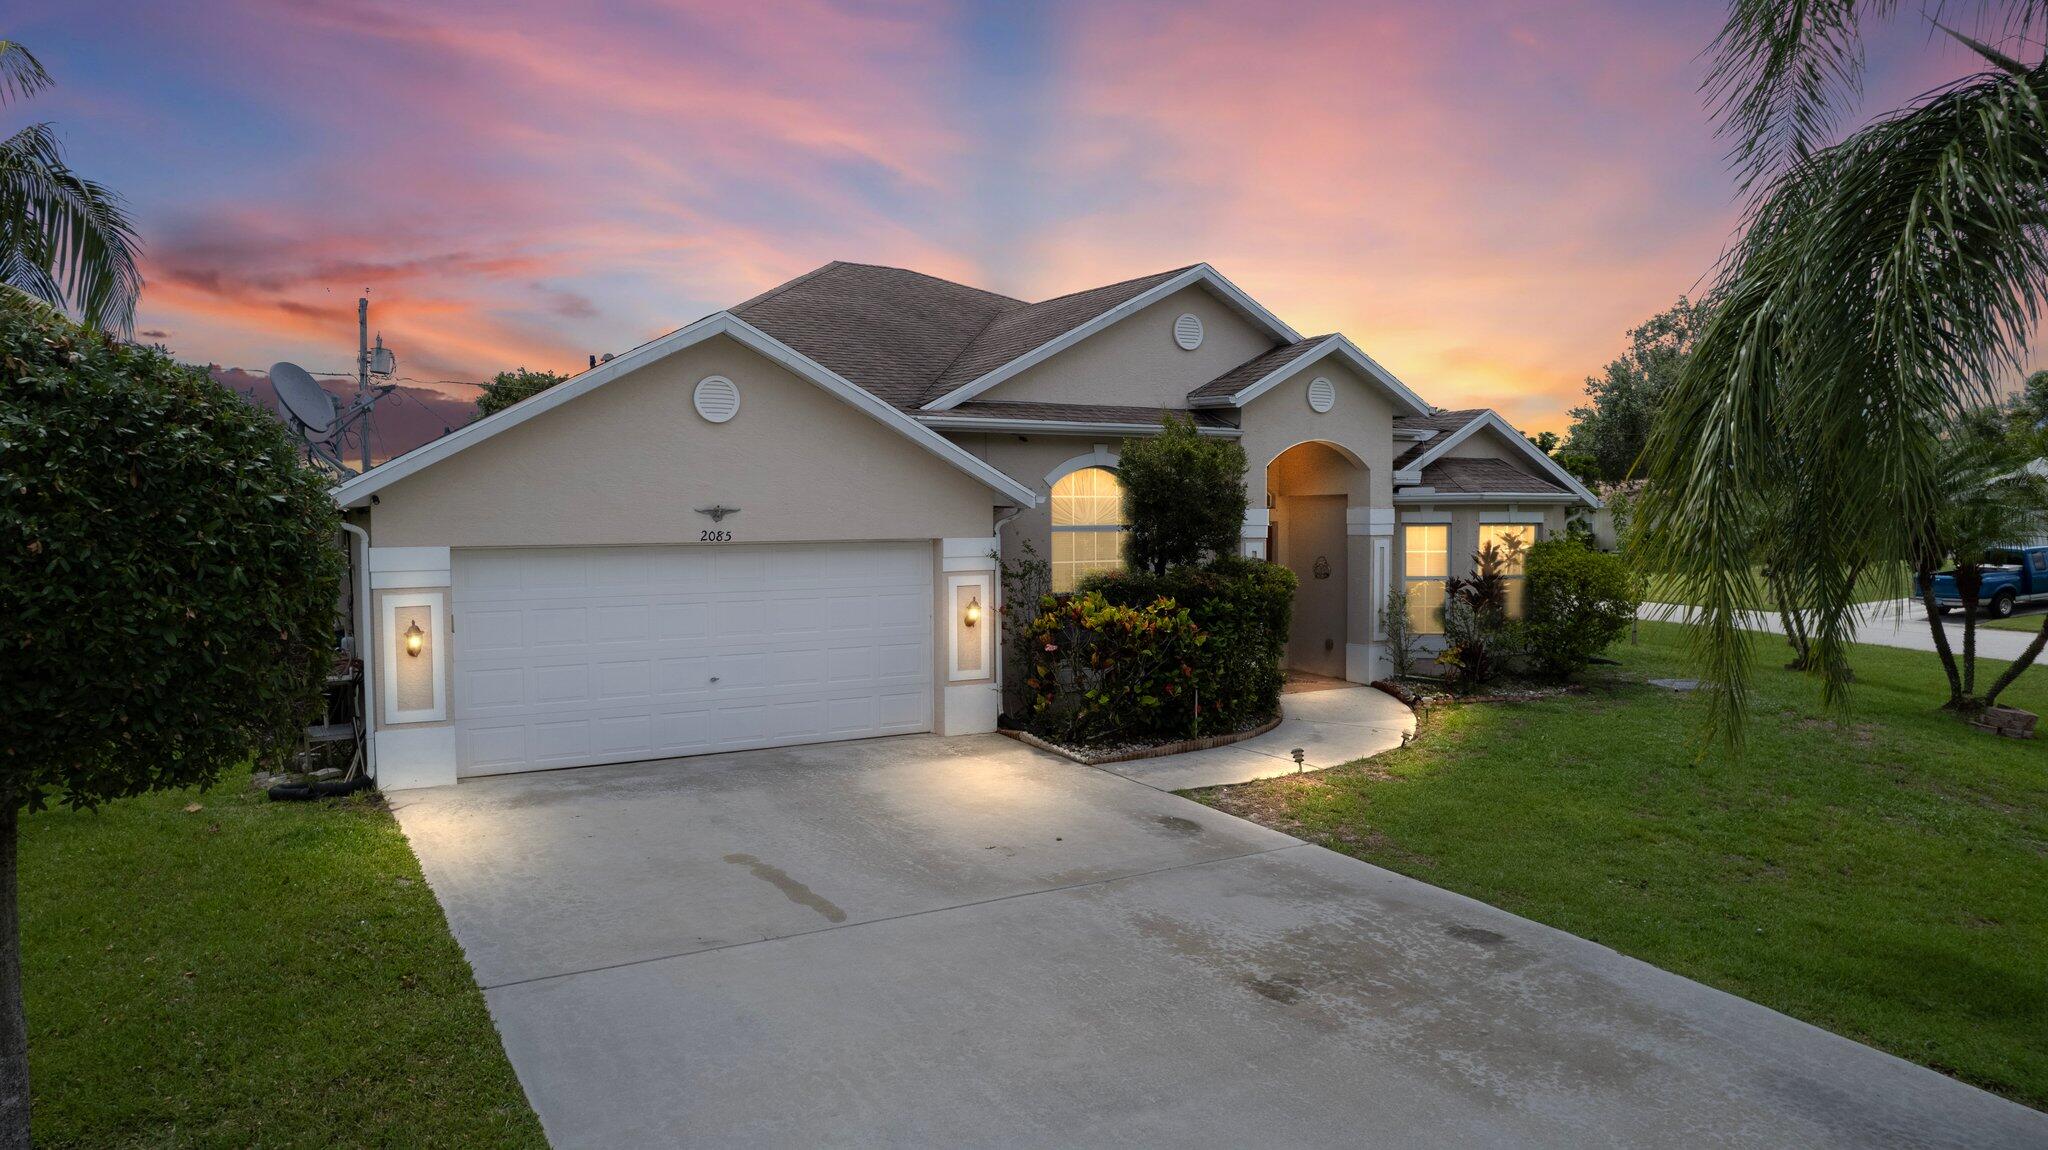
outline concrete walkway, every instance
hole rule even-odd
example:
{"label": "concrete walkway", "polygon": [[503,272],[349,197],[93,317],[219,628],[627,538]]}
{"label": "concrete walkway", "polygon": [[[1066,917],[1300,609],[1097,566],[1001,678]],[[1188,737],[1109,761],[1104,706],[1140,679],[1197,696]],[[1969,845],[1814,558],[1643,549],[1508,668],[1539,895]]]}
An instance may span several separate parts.
{"label": "concrete walkway", "polygon": [[481,779],[390,798],[474,971],[515,1071],[556,1147],[1216,1147],[1405,1146],[2036,1147],[2048,1145],[2048,1116],[1534,922],[1003,737],[908,737]]}
{"label": "concrete walkway", "polygon": [[[1348,685],[1344,687],[1285,692],[1281,698],[1282,722],[1271,731],[1240,743],[1162,757],[1107,764],[1097,768],[1161,790],[1172,791],[1238,783],[1337,766],[1400,746],[1415,729],[1415,717],[1408,707],[1383,692],[1370,687]],[[1294,747],[1305,750],[1305,766],[1298,769],[1291,756]]]}
{"label": "concrete walkway", "polygon": [[[1857,612],[1857,640],[1863,643],[1930,652],[1936,650],[1923,607],[1916,600],[1900,599],[1864,604]],[[2002,660],[2016,659],[2031,641],[2030,634],[1978,626],[1977,645],[1979,657]],[[1696,609],[1688,606],[1659,603],[1644,603],[1637,616],[1647,620],[1687,622]],[[1783,628],[1776,613],[1751,612],[1742,620],[1746,630],[1783,634]],[[1959,614],[1942,617],[1953,650],[1960,652],[1963,638],[1963,625]],[[2039,622],[2038,613],[2030,616]]]}

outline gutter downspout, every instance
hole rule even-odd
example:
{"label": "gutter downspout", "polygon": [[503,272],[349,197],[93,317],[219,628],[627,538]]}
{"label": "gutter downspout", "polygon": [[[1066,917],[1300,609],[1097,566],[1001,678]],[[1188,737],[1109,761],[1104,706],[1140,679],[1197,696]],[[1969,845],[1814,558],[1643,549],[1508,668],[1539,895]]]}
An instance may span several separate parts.
{"label": "gutter downspout", "polygon": [[[1006,618],[1001,610],[1005,603],[1002,597],[1002,572],[1001,567],[1002,533],[1004,528],[1024,511],[1024,507],[1013,507],[1005,514],[998,516],[994,525],[993,535],[997,543],[995,558],[998,564],[995,583],[999,620]],[[998,707],[1000,715],[1007,682],[1004,677],[1006,637],[999,621],[994,664],[995,684],[998,694]]]}
{"label": "gutter downspout", "polygon": [[355,653],[362,665],[363,697],[361,701],[365,735],[365,768],[372,780],[377,777],[375,729],[376,700],[374,672],[375,663],[371,625],[372,615],[368,571],[369,534],[364,528],[344,521],[341,525],[344,531],[361,539],[361,561],[352,563],[355,587]]}

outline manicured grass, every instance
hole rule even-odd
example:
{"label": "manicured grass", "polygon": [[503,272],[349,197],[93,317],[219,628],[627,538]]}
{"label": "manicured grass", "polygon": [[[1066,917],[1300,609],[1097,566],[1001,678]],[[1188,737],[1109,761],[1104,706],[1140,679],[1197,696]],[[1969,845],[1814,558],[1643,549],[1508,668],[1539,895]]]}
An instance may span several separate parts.
{"label": "manicured grass", "polygon": [[249,789],[246,770],[204,794],[181,792],[115,802],[94,813],[55,811],[24,817],[21,850],[24,977],[30,1037],[35,1133],[38,1146],[546,1145],[459,950],[391,814],[372,798],[278,805]]}
{"label": "manicured grass", "polygon": [[[1912,593],[1912,585],[1904,569],[1900,568],[1894,572],[1868,571],[1859,577],[1853,598],[1856,603],[1867,603],[1906,597]],[[1667,577],[1651,577],[1647,584],[1645,598],[1648,602],[1688,605],[1698,605]],[[1751,569],[1743,606],[1750,609],[1775,610],[1775,603],[1762,576],[1762,568]]]}
{"label": "manicured grass", "polygon": [[[1563,929],[2041,1108],[2048,1105],[2048,743],[1981,736],[1935,710],[1946,689],[1934,655],[1877,647],[1854,649],[1855,684],[1847,715],[1829,714],[1810,679],[1776,668],[1776,640],[1760,636],[1758,689],[1744,757],[1693,758],[1701,699],[1641,685],[1641,679],[1684,675],[1681,626],[1644,623],[1641,646],[1617,645],[1622,667],[1601,669],[1588,696],[1531,703],[1457,705],[1431,714],[1415,746],[1324,773],[1198,792],[1195,797],[1321,844]],[[2048,669],[2035,668],[2019,679],[2005,701],[2048,713]],[[2004,666],[1987,660],[1979,677]]]}
{"label": "manicured grass", "polygon": [[2012,616],[2002,620],[1981,616],[1978,621],[1980,628],[2022,632],[2032,634],[2040,631],[2043,624],[2043,616],[2048,610],[2021,608]]}

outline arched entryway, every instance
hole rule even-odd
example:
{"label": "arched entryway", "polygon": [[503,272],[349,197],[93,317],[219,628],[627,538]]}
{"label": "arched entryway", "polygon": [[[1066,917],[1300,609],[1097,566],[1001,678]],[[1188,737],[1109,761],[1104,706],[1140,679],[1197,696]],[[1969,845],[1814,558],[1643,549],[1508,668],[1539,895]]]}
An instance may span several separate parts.
{"label": "arched entryway", "polygon": [[1338,678],[1347,677],[1347,645],[1359,639],[1350,615],[1365,608],[1364,597],[1357,593],[1364,571],[1354,571],[1347,509],[1368,503],[1368,472],[1362,461],[1345,449],[1324,441],[1306,441],[1284,450],[1266,466],[1266,480],[1270,517],[1266,555],[1294,572],[1299,582],[1287,652],[1289,669]]}

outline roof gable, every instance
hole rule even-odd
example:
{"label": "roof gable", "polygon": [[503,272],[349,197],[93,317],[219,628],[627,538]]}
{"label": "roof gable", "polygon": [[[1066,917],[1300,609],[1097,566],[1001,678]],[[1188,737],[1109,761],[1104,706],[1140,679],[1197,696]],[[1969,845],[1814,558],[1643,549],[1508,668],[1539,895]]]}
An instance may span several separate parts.
{"label": "roof gable", "polygon": [[1191,407],[1242,407],[1274,387],[1326,358],[1334,357],[1383,389],[1392,400],[1397,413],[1426,417],[1432,409],[1409,388],[1340,333],[1303,340],[1295,340],[1254,359],[1195,389],[1188,397]]}
{"label": "roof gable", "polygon": [[1198,284],[1278,341],[1291,343],[1300,339],[1296,332],[1206,264],[1195,265],[1030,306],[1047,309],[1031,317],[1004,315],[1002,333],[949,367],[922,408],[927,411],[944,411],[968,400],[1184,288]]}
{"label": "roof gable", "polygon": [[[1553,459],[1532,444],[1517,430],[1491,409],[1479,409],[1476,417],[1465,420],[1458,428],[1410,448],[1396,462],[1394,480],[1397,486],[1415,485],[1421,482],[1421,472],[1432,464],[1449,456],[1454,448],[1482,430],[1493,433],[1518,456],[1534,465],[1540,474],[1554,481],[1562,488],[1596,509],[1603,505],[1597,497]],[[1469,415],[1469,411],[1441,413],[1446,417]]]}
{"label": "roof gable", "polygon": [[645,365],[723,334],[847,403],[1021,506],[1036,505],[1036,493],[881,399],[731,313],[721,311],[618,356],[567,381],[423,445],[337,485],[333,494],[338,506],[360,506],[379,491],[446,458],[598,388]]}

